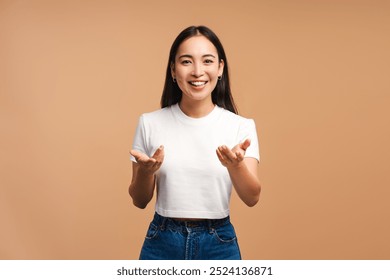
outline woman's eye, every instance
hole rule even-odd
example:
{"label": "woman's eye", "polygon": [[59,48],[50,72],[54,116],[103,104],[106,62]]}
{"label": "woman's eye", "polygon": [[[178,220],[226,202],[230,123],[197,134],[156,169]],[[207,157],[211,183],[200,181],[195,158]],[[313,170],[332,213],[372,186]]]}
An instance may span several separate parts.
{"label": "woman's eye", "polygon": [[189,60],[183,60],[181,63],[184,65],[190,64],[192,62]]}
{"label": "woman's eye", "polygon": [[205,62],[206,64],[210,64],[213,63],[213,60],[209,59],[206,59]]}

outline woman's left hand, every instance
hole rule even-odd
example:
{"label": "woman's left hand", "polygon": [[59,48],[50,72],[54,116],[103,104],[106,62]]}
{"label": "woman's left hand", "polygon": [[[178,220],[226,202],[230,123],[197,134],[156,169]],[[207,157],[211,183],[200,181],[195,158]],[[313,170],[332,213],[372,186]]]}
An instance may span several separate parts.
{"label": "woman's left hand", "polygon": [[251,140],[247,139],[245,141],[239,144],[238,144],[231,149],[230,149],[225,145],[219,146],[216,151],[218,158],[222,164],[224,166],[228,168],[235,167],[239,167],[243,162],[246,150],[250,145],[250,141]]}

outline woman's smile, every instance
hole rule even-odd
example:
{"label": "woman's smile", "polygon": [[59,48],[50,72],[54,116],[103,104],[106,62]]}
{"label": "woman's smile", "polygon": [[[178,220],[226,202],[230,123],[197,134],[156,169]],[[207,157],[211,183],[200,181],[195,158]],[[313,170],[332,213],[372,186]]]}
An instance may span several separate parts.
{"label": "woman's smile", "polygon": [[197,88],[201,88],[206,85],[207,81],[191,81],[188,83],[192,85],[192,86]]}

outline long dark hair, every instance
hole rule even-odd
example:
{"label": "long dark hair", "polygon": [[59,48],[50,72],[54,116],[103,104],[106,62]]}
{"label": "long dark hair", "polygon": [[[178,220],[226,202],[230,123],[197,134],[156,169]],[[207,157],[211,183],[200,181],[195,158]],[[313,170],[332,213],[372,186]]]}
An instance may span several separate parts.
{"label": "long dark hair", "polygon": [[176,82],[174,84],[171,74],[171,65],[175,63],[175,59],[179,46],[184,40],[197,35],[203,35],[216,47],[219,61],[224,60],[224,65],[223,74],[212,93],[212,102],[218,106],[237,114],[238,112],[231,93],[228,69],[228,63],[222,44],[214,32],[205,26],[190,26],[182,31],[176,38],[172,45],[170,50],[163,93],[161,99],[161,108],[171,106],[181,101],[182,93]]}

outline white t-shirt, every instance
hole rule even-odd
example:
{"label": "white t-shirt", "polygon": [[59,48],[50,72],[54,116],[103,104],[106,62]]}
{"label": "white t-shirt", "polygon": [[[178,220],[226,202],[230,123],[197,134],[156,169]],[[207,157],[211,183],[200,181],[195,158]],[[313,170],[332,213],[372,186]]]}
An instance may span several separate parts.
{"label": "white t-shirt", "polygon": [[[200,118],[191,118],[183,113],[177,104],[149,113],[142,114],[137,127],[132,148],[151,157],[160,145],[164,145],[164,162],[156,173],[157,185],[157,199],[155,209],[157,213],[165,217],[180,218],[195,218],[216,219],[223,218],[229,215],[229,206],[232,184],[227,168],[222,165],[217,156],[216,152],[217,146],[225,145],[231,148],[248,138],[252,141],[246,152],[245,157],[251,157],[259,160],[258,140],[254,121],[240,116],[217,106],[207,116]],[[135,158],[131,156],[131,160],[136,162]]]}

